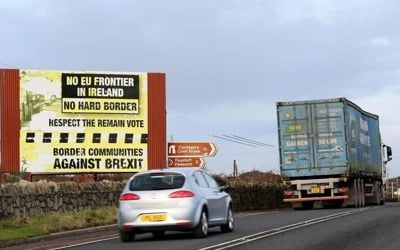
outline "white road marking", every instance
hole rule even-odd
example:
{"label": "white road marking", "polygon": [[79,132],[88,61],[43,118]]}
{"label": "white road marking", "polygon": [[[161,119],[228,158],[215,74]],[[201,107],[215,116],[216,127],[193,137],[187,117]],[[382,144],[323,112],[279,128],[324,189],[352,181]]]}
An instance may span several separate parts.
{"label": "white road marking", "polygon": [[103,239],[90,241],[76,244],[69,245],[61,247],[55,248],[50,249],[53,250],[57,250],[69,248],[81,246],[89,244],[96,243],[104,241],[106,241],[120,238],[117,236],[114,237],[105,238]]}
{"label": "white road marking", "polygon": [[370,210],[378,208],[376,207],[365,207],[367,208],[362,208],[345,212],[343,212],[326,216],[308,220],[293,224],[285,226],[272,229],[254,234],[243,237],[233,240],[203,248],[198,250],[220,250],[229,248],[247,243],[264,238],[268,237],[288,231],[294,230],[298,228],[309,226],[315,224],[334,219]]}

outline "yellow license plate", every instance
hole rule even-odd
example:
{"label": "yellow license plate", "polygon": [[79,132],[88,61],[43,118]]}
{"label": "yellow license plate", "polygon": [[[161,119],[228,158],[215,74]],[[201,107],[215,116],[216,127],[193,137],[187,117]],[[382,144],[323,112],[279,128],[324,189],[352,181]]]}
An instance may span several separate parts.
{"label": "yellow license plate", "polygon": [[144,222],[154,222],[165,221],[166,219],[166,214],[143,214],[145,215],[141,215],[141,221]]}
{"label": "yellow license plate", "polygon": [[315,187],[311,187],[311,193],[313,194],[320,193],[320,187],[316,186]]}

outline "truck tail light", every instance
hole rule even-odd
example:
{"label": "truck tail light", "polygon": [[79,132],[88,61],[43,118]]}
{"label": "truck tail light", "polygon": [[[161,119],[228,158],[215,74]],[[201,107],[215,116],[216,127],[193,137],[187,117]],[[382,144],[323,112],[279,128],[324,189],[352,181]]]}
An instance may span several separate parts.
{"label": "truck tail light", "polygon": [[120,195],[119,200],[122,201],[135,200],[139,200],[140,198],[140,196],[136,194],[132,193],[127,193]]}
{"label": "truck tail light", "polygon": [[294,191],[289,190],[285,190],[287,191],[284,191],[284,196],[287,197],[293,197],[294,195]]}
{"label": "truck tail light", "polygon": [[179,190],[181,191],[176,191],[169,194],[168,197],[171,198],[186,198],[195,196],[196,195],[192,192],[187,190]]}
{"label": "truck tail light", "polygon": [[342,188],[338,188],[338,192],[341,193],[347,193],[348,192],[348,188],[346,187],[340,187]]}

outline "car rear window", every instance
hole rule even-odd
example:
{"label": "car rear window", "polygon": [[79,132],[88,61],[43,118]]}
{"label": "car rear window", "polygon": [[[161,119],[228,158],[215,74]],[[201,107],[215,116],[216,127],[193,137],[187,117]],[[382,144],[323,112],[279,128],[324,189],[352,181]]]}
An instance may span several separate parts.
{"label": "car rear window", "polygon": [[181,188],[183,185],[185,180],[184,176],[178,173],[151,173],[147,174],[139,175],[133,178],[130,184],[130,190],[133,191],[158,190],[174,189]]}

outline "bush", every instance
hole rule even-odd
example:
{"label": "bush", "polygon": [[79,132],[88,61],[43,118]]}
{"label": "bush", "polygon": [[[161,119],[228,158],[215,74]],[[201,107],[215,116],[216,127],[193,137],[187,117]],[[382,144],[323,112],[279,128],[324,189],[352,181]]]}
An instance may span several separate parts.
{"label": "bush", "polygon": [[236,177],[217,175],[213,176],[220,185],[228,185],[229,187],[227,191],[230,193],[234,202],[234,211],[240,211],[258,210],[267,209],[287,207],[283,202],[283,192],[285,188],[282,184],[282,177],[271,172],[262,172],[255,170],[244,173]]}

